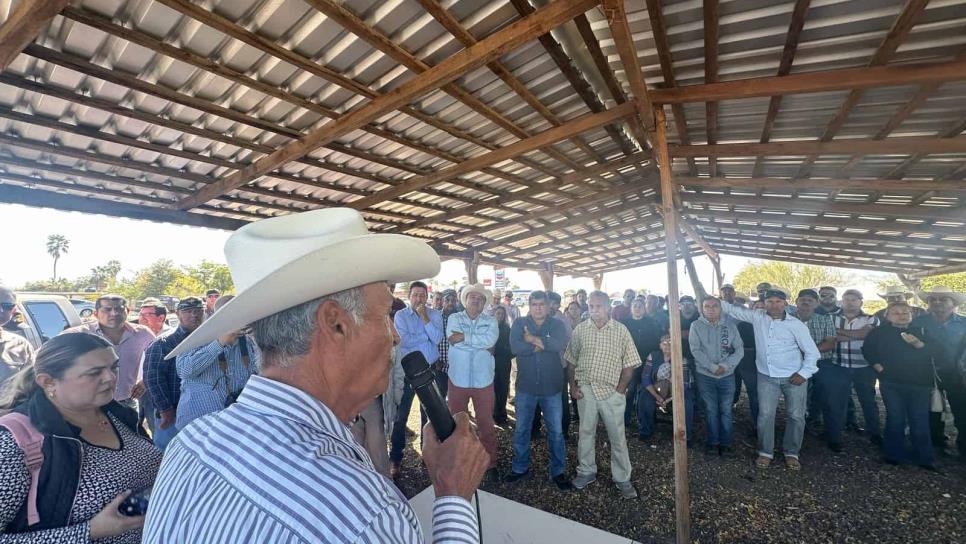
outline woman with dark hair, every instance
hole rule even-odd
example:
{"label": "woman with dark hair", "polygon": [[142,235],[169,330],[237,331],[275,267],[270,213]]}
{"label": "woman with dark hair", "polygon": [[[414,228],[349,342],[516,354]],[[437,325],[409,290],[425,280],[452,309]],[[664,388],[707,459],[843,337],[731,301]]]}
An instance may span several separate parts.
{"label": "woman with dark hair", "polygon": [[[639,440],[647,443],[655,432],[656,411],[659,409],[666,413],[669,409],[672,400],[671,393],[671,349],[672,341],[670,335],[665,334],[660,341],[660,349],[653,351],[647,359],[642,370],[637,402],[639,433]],[[683,376],[685,399],[686,440],[689,448],[693,446],[694,380],[691,370],[685,362],[683,366]]]}
{"label": "woman with dark hair", "polygon": [[576,301],[572,301],[567,307],[565,311],[565,315],[569,321],[572,328],[576,327],[582,320],[582,312],[580,304]]}
{"label": "woman with dark hair", "polygon": [[508,425],[507,404],[513,356],[510,343],[510,333],[511,329],[506,308],[502,305],[495,308],[494,315],[499,327],[499,336],[494,348],[495,369],[494,386],[495,401],[493,414],[495,423],[501,425]]}
{"label": "woman with dark hair", "polygon": [[24,368],[9,382],[0,399],[0,542],[35,543],[79,543],[83,542],[140,543],[144,516],[127,517],[119,513],[118,506],[132,491],[139,491],[152,485],[159,469],[162,454],[144,436],[136,412],[112,400],[117,378],[118,356],[108,341],[92,333],[63,333],[47,342],[38,352],[34,365]]}

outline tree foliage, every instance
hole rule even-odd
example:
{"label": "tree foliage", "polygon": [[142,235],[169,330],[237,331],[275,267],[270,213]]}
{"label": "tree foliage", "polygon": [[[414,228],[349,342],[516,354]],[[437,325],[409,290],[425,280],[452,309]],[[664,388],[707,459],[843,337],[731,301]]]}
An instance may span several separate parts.
{"label": "tree foliage", "polygon": [[790,298],[794,298],[799,290],[807,288],[817,288],[823,285],[840,286],[848,282],[848,275],[834,268],[809,265],[805,265],[774,261],[763,261],[758,263],[750,263],[746,265],[736,274],[733,283],[738,293],[753,293],[758,283],[766,282],[786,290]]}
{"label": "tree foliage", "polygon": [[52,280],[57,281],[57,265],[60,258],[69,251],[70,242],[64,235],[54,234],[48,236],[46,244],[47,253],[53,258],[53,269]]}

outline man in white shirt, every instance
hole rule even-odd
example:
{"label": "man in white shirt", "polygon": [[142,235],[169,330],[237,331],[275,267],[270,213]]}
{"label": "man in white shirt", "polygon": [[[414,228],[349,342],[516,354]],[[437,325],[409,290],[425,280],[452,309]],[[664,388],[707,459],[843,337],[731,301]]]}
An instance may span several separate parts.
{"label": "man in white shirt", "polygon": [[736,319],[749,322],[753,325],[756,343],[756,364],[758,371],[759,416],[757,422],[759,449],[756,466],[763,469],[769,466],[774,456],[775,417],[780,395],[785,397],[787,415],[783,449],[786,465],[790,470],[800,470],[799,454],[804,434],[807,397],[807,380],[817,372],[817,364],[820,354],[805,324],[786,313],[787,295],[779,290],[770,289],[763,294],[765,310],[752,310],[722,301],[722,310]]}

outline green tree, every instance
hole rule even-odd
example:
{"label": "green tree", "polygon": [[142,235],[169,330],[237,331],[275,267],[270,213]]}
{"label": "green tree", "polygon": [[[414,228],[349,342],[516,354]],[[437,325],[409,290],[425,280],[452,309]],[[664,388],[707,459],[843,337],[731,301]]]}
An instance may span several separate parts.
{"label": "green tree", "polygon": [[767,282],[787,290],[790,297],[794,297],[800,289],[815,288],[825,285],[842,285],[848,281],[848,275],[834,268],[809,265],[802,265],[776,261],[764,261],[759,263],[750,263],[744,266],[735,276],[733,283],[737,291],[743,293],[752,293],[758,283]]}
{"label": "green tree", "polygon": [[119,261],[112,260],[104,265],[98,266],[91,269],[91,283],[99,292],[106,289],[117,281],[117,276],[120,272],[122,267]]}
{"label": "green tree", "polygon": [[47,253],[53,258],[53,273],[52,278],[55,282],[57,279],[57,265],[60,258],[69,251],[70,242],[64,235],[54,234],[48,236],[46,244]]}
{"label": "green tree", "polygon": [[234,291],[234,286],[230,271],[227,265],[205,260],[195,266],[186,266],[182,268],[182,274],[188,278],[191,278],[192,282],[182,281],[181,283],[185,288],[189,287],[194,288],[196,283],[201,287],[191,292],[192,295],[196,295],[208,289],[217,289],[224,294]]}

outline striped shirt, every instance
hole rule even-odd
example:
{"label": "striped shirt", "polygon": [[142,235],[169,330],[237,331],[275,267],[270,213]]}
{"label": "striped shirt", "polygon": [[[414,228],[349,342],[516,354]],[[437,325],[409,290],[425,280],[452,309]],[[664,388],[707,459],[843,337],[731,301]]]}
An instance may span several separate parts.
{"label": "striped shirt", "polygon": [[564,357],[575,366],[575,377],[579,385],[589,384],[597,400],[606,400],[616,391],[623,369],[640,366],[642,362],[638,353],[632,337],[626,326],[609,318],[603,327],[599,327],[591,320],[584,321],[575,328]]}
{"label": "striped shirt", "polygon": [[223,347],[217,340],[205,345],[177,356],[176,361],[177,374],[181,381],[181,392],[177,407],[176,425],[178,429],[184,429],[193,419],[224,409],[230,393],[236,396],[242,391],[251,376],[257,373],[260,358],[260,354],[254,341],[245,336],[240,336],[236,341]]}
{"label": "striped shirt", "polygon": [[[349,429],[321,402],[295,387],[254,375],[237,401],[231,407],[194,421],[174,439],[168,447],[153,492],[144,530],[144,543],[325,543],[369,543],[373,544],[418,543],[424,542],[417,517],[405,499],[391,481],[376,472],[365,449],[355,442]],[[477,521],[470,503],[461,497],[439,497],[434,504],[434,543],[478,543]]]}
{"label": "striped shirt", "polygon": [[[864,368],[869,366],[862,352],[864,340],[855,340],[841,341],[836,344],[834,363],[844,368]],[[843,314],[833,316],[834,325],[837,330],[858,331],[868,326],[877,328],[881,322],[874,316],[861,312],[855,317],[850,319]]]}

